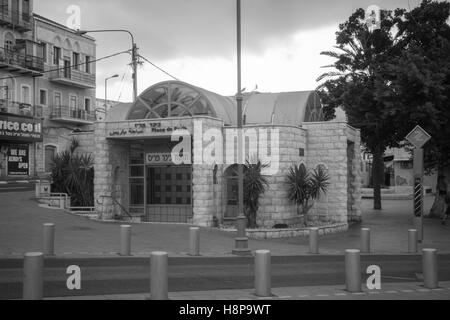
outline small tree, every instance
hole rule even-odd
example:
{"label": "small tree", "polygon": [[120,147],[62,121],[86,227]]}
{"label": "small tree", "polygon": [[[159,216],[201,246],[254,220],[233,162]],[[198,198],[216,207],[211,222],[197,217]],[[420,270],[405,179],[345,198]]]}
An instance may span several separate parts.
{"label": "small tree", "polygon": [[297,205],[297,214],[302,214],[306,216],[311,208],[313,207],[314,203],[310,203],[311,200],[315,200],[319,198],[321,194],[326,194],[329,186],[329,177],[328,175],[321,166],[311,172],[308,172],[304,164],[295,165],[289,169],[289,172],[287,176],[288,192],[289,200]]}
{"label": "small tree", "polygon": [[244,167],[244,212],[247,219],[247,228],[257,228],[257,213],[259,209],[259,201],[262,195],[265,191],[268,184],[266,177],[262,174],[262,170],[268,166],[267,164],[262,164],[260,160],[259,160],[254,164],[247,161]]}
{"label": "small tree", "polygon": [[80,155],[74,153],[79,145],[77,140],[73,139],[68,149],[56,155],[53,160],[51,177],[53,182],[52,187],[53,192],[60,193],[66,193],[70,195],[72,206],[94,206],[94,201],[93,191],[94,187],[94,177],[93,160],[91,155],[85,154]]}

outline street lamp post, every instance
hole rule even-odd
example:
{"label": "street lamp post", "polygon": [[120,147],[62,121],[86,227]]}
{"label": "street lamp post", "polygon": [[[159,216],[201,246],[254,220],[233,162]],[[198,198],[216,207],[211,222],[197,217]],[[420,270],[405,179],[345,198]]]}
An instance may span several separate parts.
{"label": "street lamp post", "polygon": [[236,222],[237,235],[235,239],[235,247],[232,252],[236,255],[250,255],[250,251],[248,248],[248,239],[246,236],[246,218],[244,214],[244,201],[243,190],[244,186],[243,165],[244,161],[243,148],[243,135],[242,131],[243,125],[243,119],[242,108],[243,100],[241,80],[241,1],[237,0],[237,78],[238,92],[236,96],[237,106],[238,143],[238,198],[238,215]]}
{"label": "street lamp post", "polygon": [[108,103],[107,94],[107,81],[110,79],[119,77],[119,75],[117,74],[114,75],[105,79],[105,95],[104,112],[106,117],[107,109],[107,101]]}
{"label": "street lamp post", "polygon": [[133,35],[130,31],[123,29],[109,29],[107,30],[80,30],[76,31],[76,34],[80,35],[84,35],[87,33],[111,32],[125,32],[129,34],[131,38],[132,44],[132,53],[131,51],[132,59],[132,63],[131,63],[133,71],[133,76],[132,74],[133,82],[133,102],[135,102],[137,98],[137,75],[138,55],[137,51],[138,49]]}

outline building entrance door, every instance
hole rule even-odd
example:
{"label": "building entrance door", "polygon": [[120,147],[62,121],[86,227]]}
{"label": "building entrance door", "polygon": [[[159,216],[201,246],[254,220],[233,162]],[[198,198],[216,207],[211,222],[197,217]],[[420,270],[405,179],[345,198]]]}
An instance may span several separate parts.
{"label": "building entrance door", "polygon": [[193,213],[192,208],[192,166],[146,166],[146,221],[152,222],[188,223],[191,218]]}

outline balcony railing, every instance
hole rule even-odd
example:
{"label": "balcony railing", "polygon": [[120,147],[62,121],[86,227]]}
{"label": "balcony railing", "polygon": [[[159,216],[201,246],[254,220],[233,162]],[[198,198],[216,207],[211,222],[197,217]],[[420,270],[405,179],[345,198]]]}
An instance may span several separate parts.
{"label": "balcony railing", "polygon": [[51,81],[57,82],[63,84],[80,87],[81,88],[90,89],[95,88],[96,82],[95,75],[84,72],[71,67],[66,68],[50,67],[54,69],[51,71],[49,77]]}
{"label": "balcony railing", "polygon": [[5,113],[24,116],[42,118],[43,116],[43,110],[41,106],[34,106],[30,104],[16,102],[3,99],[0,99],[0,111],[1,113]]}
{"label": "balcony railing", "polygon": [[57,121],[69,122],[76,123],[87,123],[96,121],[95,115],[91,113],[81,109],[73,109],[66,106],[59,107],[52,107],[51,119]]}
{"label": "balcony railing", "polygon": [[17,67],[23,69],[34,71],[41,74],[44,70],[44,63],[43,58],[38,57],[30,55],[19,53],[12,50],[7,49],[3,48],[0,48],[0,66],[4,68],[8,68],[13,69]]}
{"label": "balcony railing", "polygon": [[0,7],[0,24],[7,25],[11,26],[20,31],[31,31],[31,18],[30,14],[18,11],[19,10],[14,10],[4,7]]}

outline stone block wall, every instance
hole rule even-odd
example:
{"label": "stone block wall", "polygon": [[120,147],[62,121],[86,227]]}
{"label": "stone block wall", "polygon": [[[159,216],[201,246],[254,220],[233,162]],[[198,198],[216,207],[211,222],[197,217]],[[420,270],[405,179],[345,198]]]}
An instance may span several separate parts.
{"label": "stone block wall", "polygon": [[[275,151],[270,148],[272,148],[272,135],[260,134],[259,130],[278,130],[279,134],[279,140],[277,144],[279,149],[279,162],[278,169],[267,173],[266,177],[268,184],[266,191],[261,197],[260,202],[260,206],[257,217],[258,226],[265,227],[272,227],[277,224],[297,225],[300,219],[297,214],[296,206],[289,201],[288,197],[286,181],[286,176],[290,168],[293,164],[305,161],[305,155],[301,156],[300,149],[306,149],[306,131],[300,127],[264,125],[254,126],[249,125],[244,127],[245,130],[254,129],[258,132],[258,148],[265,144],[270,153]],[[226,180],[223,176],[222,185],[222,193],[223,203],[222,210],[224,215],[226,208],[227,192]],[[260,150],[255,150],[250,148],[246,148],[246,156],[251,158],[254,153],[259,154]],[[237,146],[226,146],[228,152],[237,150]],[[233,128],[227,129],[223,130],[226,135],[226,130],[233,130]],[[263,162],[267,162],[263,159],[259,159]],[[224,170],[230,165],[228,163]]]}
{"label": "stone block wall", "polygon": [[[345,223],[351,220],[350,215],[360,216],[360,203],[361,199],[360,188],[360,165],[357,165],[360,153],[360,132],[350,127],[344,122],[324,122],[320,123],[304,123],[303,126],[307,131],[307,169],[313,169],[322,164],[327,170],[330,177],[330,184],[327,194],[318,199],[309,214],[309,218],[314,221],[318,221],[330,223]],[[349,214],[348,199],[348,164],[347,147],[349,141],[353,142],[355,158],[349,161],[354,164],[352,175],[353,173],[356,180],[352,182],[354,190],[354,212]]]}
{"label": "stone block wall", "polygon": [[120,204],[128,204],[128,156],[129,152],[127,143],[123,141],[112,140],[106,139],[106,123],[97,122],[95,125],[95,135],[94,139],[95,145],[95,163],[94,168],[95,172],[94,185],[94,191],[95,207],[101,218],[105,220],[112,219],[117,214],[121,214],[119,206],[113,202],[113,196]]}

